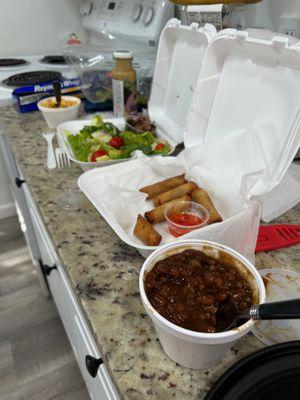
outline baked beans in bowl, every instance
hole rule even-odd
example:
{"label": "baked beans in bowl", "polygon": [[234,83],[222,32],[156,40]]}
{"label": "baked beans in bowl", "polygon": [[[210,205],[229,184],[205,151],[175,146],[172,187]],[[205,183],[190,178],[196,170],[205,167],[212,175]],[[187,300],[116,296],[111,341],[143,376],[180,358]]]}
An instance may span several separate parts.
{"label": "baked beans in bowl", "polygon": [[222,326],[218,320],[218,308],[228,301],[233,302],[239,311],[263,302],[265,297],[265,289],[261,276],[254,266],[243,256],[227,246],[202,240],[185,240],[163,246],[150,255],[146,260],[141,270],[139,283],[142,302],[155,327],[163,349],[174,361],[186,367],[199,369],[207,367],[219,361],[236,340],[248,333],[254,326],[254,320],[244,321],[239,325],[228,331],[222,331]]}

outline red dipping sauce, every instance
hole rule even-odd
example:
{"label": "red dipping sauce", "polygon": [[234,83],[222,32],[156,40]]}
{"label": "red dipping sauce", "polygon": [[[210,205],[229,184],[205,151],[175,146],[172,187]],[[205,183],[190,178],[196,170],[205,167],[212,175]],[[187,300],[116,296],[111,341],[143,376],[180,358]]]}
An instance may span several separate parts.
{"label": "red dipping sauce", "polygon": [[165,208],[164,213],[166,220],[168,224],[169,231],[171,235],[177,238],[190,232],[200,228],[206,224],[209,218],[209,214],[206,208],[194,202],[190,201],[177,201],[170,204]]}
{"label": "red dipping sauce", "polygon": [[169,220],[172,222],[177,225],[181,225],[182,227],[169,224],[169,230],[171,234],[175,237],[178,237],[183,235],[193,230],[204,222],[204,220],[197,216],[192,214],[186,213],[180,213],[176,214],[173,214],[168,216]]}

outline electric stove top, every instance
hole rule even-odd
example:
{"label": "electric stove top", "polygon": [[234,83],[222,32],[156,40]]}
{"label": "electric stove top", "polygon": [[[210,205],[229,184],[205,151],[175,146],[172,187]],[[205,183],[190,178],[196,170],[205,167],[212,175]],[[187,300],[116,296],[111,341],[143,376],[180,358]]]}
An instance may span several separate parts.
{"label": "electric stove top", "polygon": [[2,81],[2,83],[6,86],[14,88],[19,87],[36,84],[51,81],[62,78],[62,74],[57,71],[45,70],[47,71],[34,71],[26,72],[15,74]]}
{"label": "electric stove top", "polygon": [[61,55],[48,55],[46,56],[45,56],[41,59],[38,61],[43,64],[56,65],[67,65],[65,58]]}
{"label": "electric stove top", "polygon": [[28,61],[22,58],[0,58],[0,68],[3,67],[8,68],[6,67],[11,67],[28,65],[29,63]]}
{"label": "electric stove top", "polygon": [[5,57],[0,58],[0,107],[10,105],[12,105],[12,91],[17,87],[25,86],[63,78],[69,79],[77,77],[77,73],[66,63],[62,55],[53,53],[55,54],[49,55],[37,54],[39,55],[24,55],[15,57],[13,56]]}

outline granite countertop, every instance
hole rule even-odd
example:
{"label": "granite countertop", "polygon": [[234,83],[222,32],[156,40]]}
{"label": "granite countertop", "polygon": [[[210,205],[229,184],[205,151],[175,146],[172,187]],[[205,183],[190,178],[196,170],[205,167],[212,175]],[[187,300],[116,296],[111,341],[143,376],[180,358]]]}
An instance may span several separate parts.
{"label": "granite countertop", "polygon": [[[122,242],[84,196],[77,188],[77,179],[82,172],[80,168],[73,164],[71,168],[50,170],[46,169],[46,143],[41,133],[48,130],[39,112],[19,114],[11,107],[1,108],[0,125],[9,138],[15,155],[20,165],[25,178],[37,203],[46,226],[56,248],[76,296],[96,341],[110,371],[114,381],[124,399],[136,400],[149,399],[155,400],[182,399],[203,399],[206,392],[221,374],[237,360],[263,346],[252,334],[240,339],[222,361],[212,368],[200,371],[187,369],[177,365],[167,357],[161,348],[151,321],[146,314],[139,297],[138,278],[143,259],[136,250]],[[258,254],[255,265],[259,268],[283,268],[293,270],[300,266],[300,245],[282,250]],[[300,224],[300,203],[295,207],[275,222]]]}

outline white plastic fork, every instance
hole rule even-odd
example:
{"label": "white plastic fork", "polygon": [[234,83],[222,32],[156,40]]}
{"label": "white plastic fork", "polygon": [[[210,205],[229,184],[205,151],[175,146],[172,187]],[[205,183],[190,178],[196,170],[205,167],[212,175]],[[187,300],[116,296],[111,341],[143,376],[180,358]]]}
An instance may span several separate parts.
{"label": "white plastic fork", "polygon": [[52,142],[55,134],[53,133],[43,133],[43,136],[47,142],[47,167],[48,169],[52,169],[56,168],[56,161],[53,146]]}
{"label": "white plastic fork", "polygon": [[58,168],[66,168],[70,166],[71,164],[66,152],[62,151],[60,148],[56,148],[55,151],[55,153],[57,165]]}

